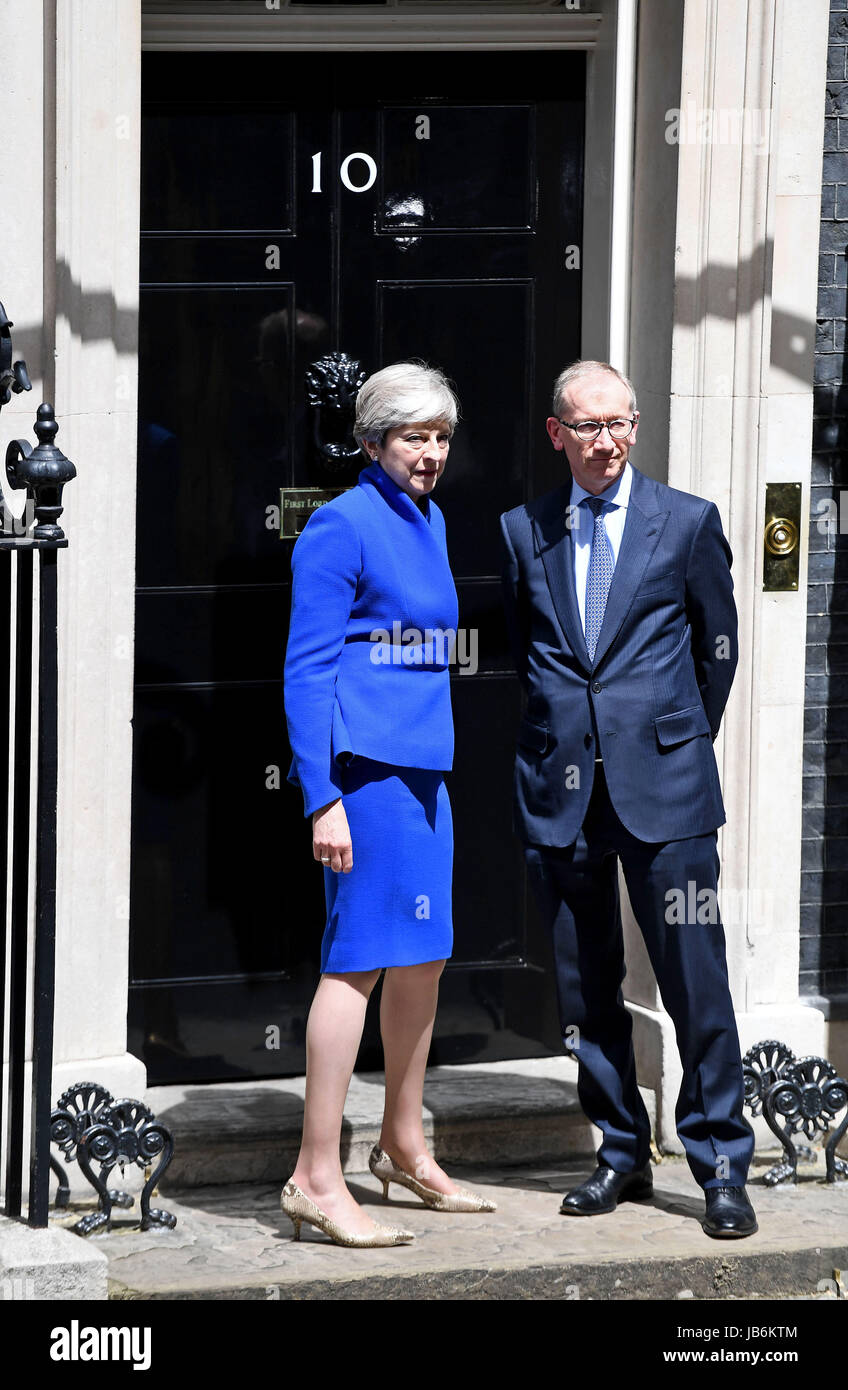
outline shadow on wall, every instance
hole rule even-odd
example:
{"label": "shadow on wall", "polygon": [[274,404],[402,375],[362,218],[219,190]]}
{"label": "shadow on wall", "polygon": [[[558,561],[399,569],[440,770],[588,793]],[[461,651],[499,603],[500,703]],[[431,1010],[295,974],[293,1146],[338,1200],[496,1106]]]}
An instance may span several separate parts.
{"label": "shadow on wall", "polygon": [[[692,328],[709,317],[729,320],[748,315],[770,290],[773,253],[773,243],[768,239],[755,248],[750,258],[735,265],[709,264],[695,278],[677,277],[675,284],[676,323]],[[111,341],[119,354],[135,353],[138,341],[138,307],[120,307],[109,292],[84,291],[73,278],[66,263],[60,260],[56,265],[55,290],[57,312],[67,316],[72,334],[84,343]],[[771,354],[773,364],[802,383],[809,384],[815,333],[815,322],[773,307],[771,321]],[[7,305],[15,324],[15,352],[28,362],[31,376],[41,376],[48,365],[52,368],[55,328],[49,320],[39,326],[27,324],[22,317],[25,306],[16,305],[12,294]]]}

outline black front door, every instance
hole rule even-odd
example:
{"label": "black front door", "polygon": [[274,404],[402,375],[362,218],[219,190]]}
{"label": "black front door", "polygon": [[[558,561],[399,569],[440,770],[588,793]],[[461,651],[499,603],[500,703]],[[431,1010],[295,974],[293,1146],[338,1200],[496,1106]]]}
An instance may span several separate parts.
{"label": "black front door", "polygon": [[[552,986],[511,823],[511,772],[520,693],[509,659],[500,598],[498,514],[562,480],[543,429],[551,383],[560,367],[579,355],[584,58],[581,54],[147,54],[143,66],[141,301],[130,1003],[130,1048],[145,1059],[151,1083],[283,1075],[303,1071],[305,1017],[317,979],[324,893],[298,791],[289,786],[282,682],[293,541],[280,539],[280,488],[354,484],[359,464],[332,475],[316,448],[316,417],[304,387],[310,365],[334,349],[351,355],[366,372],[412,355],[438,365],[456,382],[463,414],[438,491],[468,644],[452,682],[457,754],[449,785],[455,821],[454,955],[445,973],[431,1059],[434,1063],[538,1055],[560,1047]],[[367,1025],[360,1066],[382,1065],[374,1018]]]}

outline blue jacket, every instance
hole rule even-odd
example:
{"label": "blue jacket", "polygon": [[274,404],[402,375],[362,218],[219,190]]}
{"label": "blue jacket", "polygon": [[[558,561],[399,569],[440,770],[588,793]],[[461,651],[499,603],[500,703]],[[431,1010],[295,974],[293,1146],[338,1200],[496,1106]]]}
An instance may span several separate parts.
{"label": "blue jacket", "polygon": [[601,753],[611,801],[624,826],[641,841],[658,842],[704,834],[724,823],[725,816],[713,747],[737,665],[737,621],[730,570],[731,555],[715,504],[656,482],[634,468],[625,527],[593,663],[589,658],[577,605],[570,529],[566,522],[571,483],[502,515],[504,600],[516,667],[527,697],[518,736],[514,786],[516,827],[525,842],[563,846],[573,843],[583,823],[593,783],[596,754]]}
{"label": "blue jacket", "polygon": [[292,556],[293,586],[290,626],[284,670],[284,700],[293,758],[287,779],[302,786],[305,816],[340,796],[339,762],[354,754],[399,766],[443,770],[452,768],[454,746],[449,665],[458,616],[457,593],[448,563],[443,514],[430,497],[429,516],[375,462],[360,473],[357,486],[316,510],[296,542]]}

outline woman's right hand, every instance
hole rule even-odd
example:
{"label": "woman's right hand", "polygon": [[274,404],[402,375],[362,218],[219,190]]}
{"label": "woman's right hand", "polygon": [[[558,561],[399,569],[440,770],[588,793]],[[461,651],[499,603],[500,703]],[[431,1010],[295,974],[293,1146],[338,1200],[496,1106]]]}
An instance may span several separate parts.
{"label": "woman's right hand", "polygon": [[352,847],[348,820],[340,797],[326,806],[315,811],[312,816],[313,830],[313,857],[335,872],[349,873],[353,866]]}

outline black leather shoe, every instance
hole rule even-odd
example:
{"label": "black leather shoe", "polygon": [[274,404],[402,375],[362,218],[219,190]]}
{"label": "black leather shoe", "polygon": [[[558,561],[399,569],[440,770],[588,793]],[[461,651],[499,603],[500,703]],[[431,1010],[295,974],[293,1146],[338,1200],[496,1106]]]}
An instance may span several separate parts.
{"label": "black leather shoe", "polygon": [[601,1163],[590,1178],[566,1194],[559,1210],[561,1214],[583,1216],[588,1216],[608,1213],[614,1211],[619,1200],[639,1200],[651,1197],[653,1193],[653,1183],[650,1167],[623,1173]]}
{"label": "black leather shoe", "polygon": [[752,1234],[759,1229],[754,1211],[747,1197],[745,1187],[712,1187],[705,1190],[706,1209],[702,1227],[707,1235],[717,1238],[741,1238]]}

